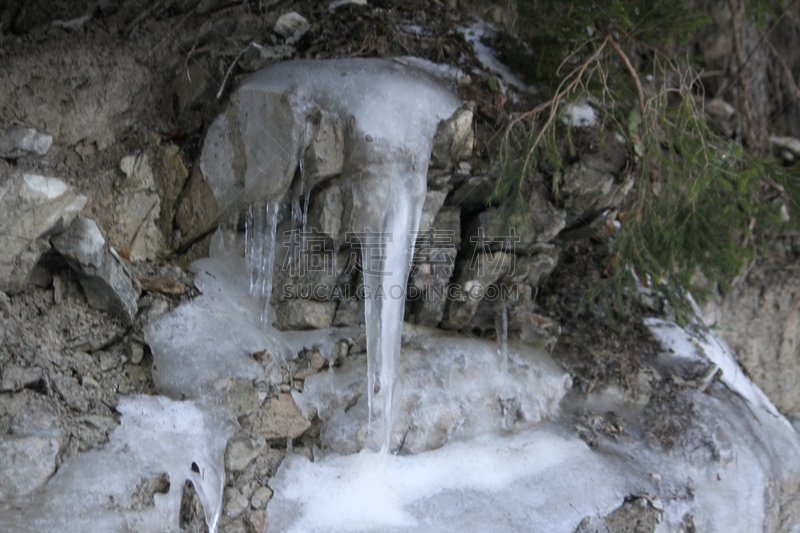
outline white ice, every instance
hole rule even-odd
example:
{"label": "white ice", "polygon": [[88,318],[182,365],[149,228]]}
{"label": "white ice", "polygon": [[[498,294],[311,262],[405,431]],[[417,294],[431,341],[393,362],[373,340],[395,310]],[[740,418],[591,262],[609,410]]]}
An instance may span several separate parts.
{"label": "white ice", "polygon": [[[65,462],[43,489],[25,498],[10,502],[0,509],[0,531],[27,531],[41,533],[84,533],[90,531],[120,533],[131,531],[178,532],[181,501],[185,480],[191,481],[203,505],[209,530],[215,532],[222,508],[222,492],[225,479],[224,452],[234,424],[217,408],[199,405],[190,401],[178,402],[162,397],[136,396],[121,399],[117,408],[122,415],[120,424],[103,448],[75,456]],[[152,502],[145,498],[134,504],[134,496],[144,481],[163,475],[168,475],[169,489],[163,493],[155,493]]]}
{"label": "white ice", "polygon": [[532,430],[510,435],[487,434],[468,442],[455,442],[436,450],[413,456],[384,455],[367,451],[347,456],[330,456],[313,464],[300,455],[288,455],[269,485],[276,493],[267,508],[267,531],[271,533],[360,532],[451,532],[478,531],[487,533],[517,531],[572,532],[585,515],[604,515],[617,507],[627,493],[627,480],[601,457],[595,454],[580,440],[551,423]]}
{"label": "white ice", "polygon": [[462,33],[466,41],[472,45],[479,61],[484,68],[499,76],[498,81],[503,92],[506,93],[509,85],[520,91],[527,92],[531,92],[531,87],[529,87],[519,75],[515,73],[507,66],[498,59],[494,50],[482,42],[482,37],[493,37],[495,33],[491,26],[482,20],[478,20],[469,26],[463,27],[459,27],[458,31]]}

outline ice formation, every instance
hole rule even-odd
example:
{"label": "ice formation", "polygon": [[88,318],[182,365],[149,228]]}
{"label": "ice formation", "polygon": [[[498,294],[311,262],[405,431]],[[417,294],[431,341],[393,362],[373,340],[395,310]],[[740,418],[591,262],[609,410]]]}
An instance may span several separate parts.
{"label": "ice formation", "polygon": [[[327,122],[331,130],[344,129],[344,157],[340,167],[354,205],[345,229],[354,234],[361,249],[365,288],[368,365],[368,418],[374,422],[374,447],[387,449],[391,433],[391,409],[394,379],[400,347],[400,333],[405,301],[405,289],[427,185],[427,172],[435,134],[440,121],[449,118],[461,104],[431,73],[437,70],[419,60],[410,61],[386,59],[345,59],[324,61],[298,61],[275,64],[251,76],[241,86],[228,113],[221,115],[210,128],[200,164],[222,211],[235,212],[252,201],[277,202],[287,197],[299,215],[299,198],[308,198],[307,191],[337,171],[319,171],[331,162],[323,157],[316,173],[306,168],[307,155]],[[248,245],[248,262],[266,264],[251,257],[259,248]],[[299,183],[292,184],[299,169]],[[261,142],[248,141],[257,137]]]}
{"label": "ice formation", "polygon": [[178,402],[162,397],[136,396],[121,399],[118,409],[122,416],[120,426],[115,430],[104,448],[78,455],[65,462],[42,490],[7,504],[0,512],[0,531],[33,531],[41,533],[65,533],[141,531],[178,532],[183,487],[186,480],[192,483],[203,505],[209,530],[215,532],[222,508],[222,492],[225,480],[224,455],[226,445],[235,425],[219,408],[198,405],[190,401]]}
{"label": "ice formation", "polygon": [[407,532],[428,531],[441,533],[471,531],[491,532],[528,531],[573,532],[584,516],[608,513],[620,504],[631,484],[612,464],[594,453],[579,439],[553,424],[544,424],[532,430],[509,435],[486,434],[467,442],[455,442],[436,450],[413,456],[380,455],[367,452],[345,456],[332,455],[313,463],[298,455],[288,455],[270,483],[276,494],[267,507],[268,519],[266,531],[270,533],[365,532]]}
{"label": "ice formation", "polygon": [[496,34],[489,24],[481,20],[479,20],[466,27],[459,27],[458,29],[463,35],[466,41],[472,45],[479,61],[485,69],[498,75],[498,82],[504,94],[507,92],[509,85],[520,91],[528,92],[532,89],[522,80],[518,74],[514,72],[506,65],[499,60],[495,51],[481,41],[483,37],[495,37]]}
{"label": "ice formation", "polygon": [[[493,342],[428,328],[416,327],[406,324],[403,330],[402,351],[393,405],[390,449],[401,454],[415,454],[440,447],[451,441],[494,431],[517,431],[539,423],[555,414],[561,400],[571,387],[571,379],[546,353],[520,346],[511,346],[506,359]],[[297,404],[312,415],[317,414],[325,423],[321,437],[323,446],[340,454],[359,452],[365,446],[367,405],[362,393],[364,389],[365,367],[363,359],[350,359],[334,374],[323,373],[307,378],[302,394],[296,394]]]}

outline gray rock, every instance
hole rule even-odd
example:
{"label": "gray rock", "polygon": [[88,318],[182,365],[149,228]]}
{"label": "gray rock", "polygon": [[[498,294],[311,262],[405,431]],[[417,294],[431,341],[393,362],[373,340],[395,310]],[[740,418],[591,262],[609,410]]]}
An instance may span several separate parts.
{"label": "gray rock", "polygon": [[0,134],[0,157],[9,158],[17,158],[28,154],[32,154],[41,156],[47,153],[52,144],[52,136],[41,133],[32,128],[12,128]]}
{"label": "gray rock", "polygon": [[[249,500],[240,490],[234,487],[228,487],[225,491],[225,496],[224,515],[229,518],[235,517],[241,514],[244,510],[248,508]],[[247,530],[242,523],[237,521],[238,526],[232,528],[232,524],[227,524],[223,531],[247,533]]]}
{"label": "gray rock", "polygon": [[78,382],[77,380],[70,375],[65,375],[57,372],[52,374],[51,381],[53,388],[70,408],[80,412],[84,412],[88,410],[89,406],[89,401],[82,386]]}
{"label": "gray rock", "polygon": [[283,44],[272,46],[264,46],[255,42],[251,42],[239,61],[239,64],[245,72],[253,72],[260,69],[265,66],[276,61],[288,59],[295,53],[295,49],[292,45]]}
{"label": "gray rock", "polygon": [[263,408],[249,417],[250,424],[248,429],[265,439],[277,439],[296,438],[301,435],[311,426],[311,422],[304,417],[291,394],[286,393],[269,400]]}
{"label": "gray rock", "polygon": [[100,253],[104,245],[104,240],[95,222],[90,219],[77,219],[68,230],[50,239],[53,245],[67,260],[80,277],[80,282],[86,294],[88,302],[91,306],[120,317],[127,324],[132,324],[137,312],[137,296],[129,273],[117,256],[106,252]]}
{"label": "gray rock", "polygon": [[427,232],[434,226],[434,221],[437,214],[441,208],[447,195],[447,191],[429,189],[426,193],[426,195],[419,223],[419,230],[420,234]]}
{"label": "gray rock", "polygon": [[276,321],[275,325],[279,330],[306,329],[317,329],[330,327],[334,319],[337,307],[337,303],[332,301],[326,301],[322,302],[318,301],[297,299],[293,300],[289,300],[277,306],[275,310],[276,314]]}
{"label": "gray rock", "polygon": [[559,249],[551,246],[551,251],[547,252],[543,252],[532,256],[516,256],[513,267],[505,276],[505,280],[511,283],[526,283],[534,287],[539,286],[541,280],[552,272],[555,268],[558,261]]}
{"label": "gray rock", "polygon": [[59,451],[61,442],[59,436],[32,434],[30,435],[0,435],[0,501],[22,496],[29,493],[45,484],[56,468],[56,457]]}
{"label": "gray rock", "polygon": [[229,410],[237,417],[254,412],[259,406],[261,402],[258,389],[252,380],[238,378],[228,380],[223,392],[224,398],[224,403]]}
{"label": "gray rock", "polygon": [[475,139],[474,131],[472,127],[473,113],[473,104],[466,104],[461,107],[448,119],[440,122],[435,136],[431,159],[431,166],[435,168],[449,168],[461,161],[470,159]]}
{"label": "gray rock", "polygon": [[266,505],[272,497],[273,492],[270,488],[262,486],[255,490],[250,500],[252,509],[265,509]]}
{"label": "gray rock", "polygon": [[218,214],[218,205],[211,188],[203,178],[201,170],[201,164],[195,164],[189,178],[185,192],[181,200],[177,205],[176,214],[177,237],[173,239],[173,246],[186,247],[211,231],[217,226]]}
{"label": "gray rock", "polygon": [[302,38],[310,29],[310,23],[306,19],[296,12],[294,11],[281,15],[274,26],[274,31],[285,38],[287,44],[293,44]]}
{"label": "gray rock", "polygon": [[51,248],[46,238],[50,235],[61,231],[68,226],[86,203],[86,198],[75,191],[60,179],[31,174],[26,174],[0,165],[0,290],[13,294],[22,291],[26,285],[30,274],[42,254]]}
{"label": "gray rock", "polygon": [[769,141],[771,146],[778,151],[785,150],[796,157],[800,157],[800,140],[792,137],[770,136]]}
{"label": "gray rock", "polygon": [[494,299],[493,289],[487,289],[504,276],[514,263],[514,255],[501,252],[474,254],[472,259],[459,265],[459,270],[455,282],[458,291],[449,295],[446,314],[440,326],[445,329],[461,329],[468,325],[477,311],[481,301],[485,298]]}
{"label": "gray rock", "polygon": [[353,298],[349,298],[339,302],[335,315],[333,325],[334,327],[361,326],[365,325],[365,304],[363,299]]}
{"label": "gray rock", "polygon": [[589,223],[604,210],[617,207],[633,185],[633,176],[618,177],[627,159],[626,151],[616,140],[602,153],[585,155],[581,160],[566,169],[563,176],[563,181],[556,194],[562,201],[567,214],[566,225],[570,227],[579,222]]}
{"label": "gray rock", "polygon": [[344,209],[341,187],[337,184],[333,183],[326,187],[318,194],[309,210],[308,219],[308,227],[313,228],[324,234],[329,235],[341,241],[345,235],[340,235],[342,224],[342,220]]}
{"label": "gray rock", "polygon": [[363,6],[367,5],[367,0],[335,0],[329,4],[329,10],[332,12],[341,7],[348,5],[354,5]]}
{"label": "gray rock", "polygon": [[111,245],[118,249],[128,250],[131,261],[154,260],[164,250],[166,241],[160,229],[158,220],[161,213],[161,201],[156,185],[153,166],[149,155],[145,154],[125,156],[120,163],[120,168],[126,176],[119,187],[114,206],[114,225],[110,228],[109,238]]}
{"label": "gray rock", "polygon": [[432,224],[434,230],[426,241],[417,240],[417,248],[410,278],[409,297],[411,304],[411,319],[415,324],[437,326],[442,320],[447,302],[446,290],[450,280],[454,273],[456,256],[461,247],[460,222],[460,212],[458,208],[446,207],[438,212]]}
{"label": "gray rock", "polygon": [[244,434],[238,434],[231,439],[228,443],[225,456],[225,461],[226,469],[237,472],[245,469],[250,463],[256,459],[267,446],[263,438],[252,438]]}
{"label": "gray rock", "polygon": [[305,173],[306,187],[309,190],[325,179],[340,174],[344,164],[344,132],[341,117],[322,109],[316,116],[312,116],[309,123],[311,134],[311,138],[307,140],[308,145],[303,158],[303,172]]}
{"label": "gray rock", "polygon": [[90,267],[99,268],[102,264],[105,253],[105,241],[97,225],[93,220],[86,218],[76,218],[67,230],[52,238],[53,244],[60,253],[81,267]]}
{"label": "gray rock", "polygon": [[39,367],[25,367],[17,365],[7,365],[2,368],[2,380],[0,380],[0,391],[17,391],[22,389],[27,386],[34,384],[40,381],[43,376],[43,370]]}
{"label": "gray rock", "polygon": [[475,211],[485,209],[487,200],[491,195],[494,189],[496,179],[486,174],[478,174],[470,176],[454,190],[447,200],[447,205],[456,206],[468,211]]}

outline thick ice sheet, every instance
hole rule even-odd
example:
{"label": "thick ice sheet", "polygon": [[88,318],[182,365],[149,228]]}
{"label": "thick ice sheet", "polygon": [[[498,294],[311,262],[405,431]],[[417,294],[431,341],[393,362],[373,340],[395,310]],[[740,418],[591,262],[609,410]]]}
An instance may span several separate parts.
{"label": "thick ice sheet", "polygon": [[583,517],[606,514],[617,507],[627,493],[627,480],[599,455],[595,454],[581,441],[551,423],[533,430],[505,436],[490,434],[468,441],[452,443],[443,448],[415,456],[383,455],[365,451],[351,456],[332,456],[315,463],[297,455],[288,456],[270,483],[276,495],[267,507],[268,522],[266,531],[302,533],[325,532],[460,532],[469,531],[494,532],[525,531],[572,532]]}
{"label": "thick ice sheet", "polygon": [[[571,380],[566,372],[554,362],[547,352],[513,344],[505,357],[496,342],[405,324],[402,349],[392,409],[393,420],[390,449],[403,454],[414,454],[440,447],[453,440],[492,431],[515,431],[533,426],[554,415],[561,400],[571,387]],[[352,359],[334,373],[323,373],[307,378],[303,394],[296,394],[298,405],[318,414],[323,421],[322,445],[339,453],[352,453],[361,450],[369,441],[364,391],[366,366],[364,359]],[[380,433],[382,429],[373,419],[371,431]]]}
{"label": "thick ice sheet", "polygon": [[[78,455],[65,462],[42,490],[0,509],[0,530],[44,533],[127,532],[132,531],[179,532],[179,514],[184,481],[191,481],[203,504],[210,532],[215,532],[222,508],[222,492],[225,478],[224,451],[234,423],[215,409],[198,405],[193,402],[176,402],[163,397],[135,396],[121,399],[118,409],[122,414],[121,424],[110,437],[110,441],[104,448]],[[145,498],[138,504],[134,503],[135,494],[142,483],[163,474],[168,474],[169,488],[166,493],[156,493],[150,502]]]}

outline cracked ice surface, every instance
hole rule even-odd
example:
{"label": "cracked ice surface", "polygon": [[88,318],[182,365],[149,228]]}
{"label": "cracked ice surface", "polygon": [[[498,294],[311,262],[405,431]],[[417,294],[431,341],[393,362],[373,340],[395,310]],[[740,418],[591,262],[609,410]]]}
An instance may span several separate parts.
{"label": "cracked ice surface", "polygon": [[[163,397],[135,396],[121,399],[118,408],[122,416],[120,426],[115,430],[104,448],[77,455],[65,462],[42,490],[14,502],[0,513],[0,530],[64,533],[143,531],[179,532],[179,517],[184,480],[191,481],[203,505],[209,530],[214,532],[222,509],[222,492],[225,479],[224,451],[234,423],[216,409],[200,406],[191,401],[176,402]],[[148,480],[164,474],[168,476],[169,488],[163,493],[156,491],[150,504],[145,500],[137,502],[137,490]]]}

